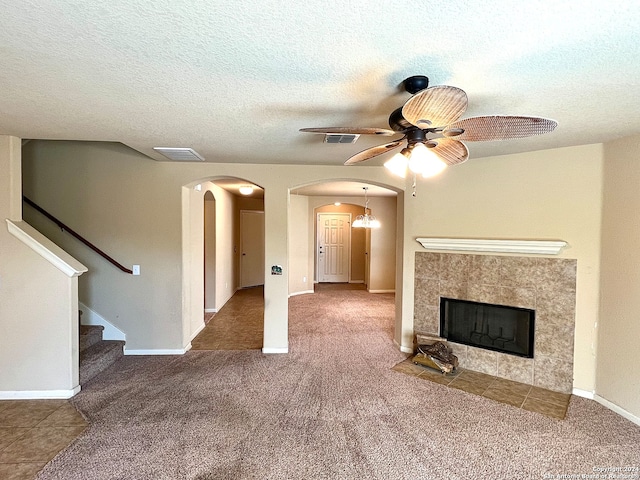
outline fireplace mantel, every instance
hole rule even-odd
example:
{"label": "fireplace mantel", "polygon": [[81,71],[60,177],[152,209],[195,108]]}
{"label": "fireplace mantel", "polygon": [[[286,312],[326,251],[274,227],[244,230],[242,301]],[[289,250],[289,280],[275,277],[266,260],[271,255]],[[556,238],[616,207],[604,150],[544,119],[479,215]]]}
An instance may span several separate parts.
{"label": "fireplace mantel", "polygon": [[567,246],[567,242],[556,240],[523,240],[501,239],[483,239],[420,237],[415,239],[427,250],[464,251],[503,253],[540,254],[557,255],[563,247]]}

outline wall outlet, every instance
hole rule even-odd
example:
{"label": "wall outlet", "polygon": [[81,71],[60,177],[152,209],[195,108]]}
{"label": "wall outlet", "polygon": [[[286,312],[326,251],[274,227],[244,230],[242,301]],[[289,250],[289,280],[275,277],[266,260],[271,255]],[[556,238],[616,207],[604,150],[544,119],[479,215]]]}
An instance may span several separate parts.
{"label": "wall outlet", "polygon": [[133,275],[140,275],[140,265],[133,265],[132,268]]}
{"label": "wall outlet", "polygon": [[307,282],[307,278],[305,275],[303,278],[303,283],[306,283]]}

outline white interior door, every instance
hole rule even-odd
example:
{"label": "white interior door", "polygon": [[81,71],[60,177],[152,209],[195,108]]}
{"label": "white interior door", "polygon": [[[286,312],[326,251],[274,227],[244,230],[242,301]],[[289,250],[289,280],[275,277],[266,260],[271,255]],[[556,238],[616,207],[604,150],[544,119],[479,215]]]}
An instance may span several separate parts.
{"label": "white interior door", "polygon": [[350,259],[351,215],[343,213],[319,213],[317,223],[317,250],[318,282],[348,282],[350,278],[349,273]]}
{"label": "white interior door", "polygon": [[264,285],[264,212],[260,211],[248,211],[242,210],[240,214],[241,253],[240,262],[240,287],[246,287]]}

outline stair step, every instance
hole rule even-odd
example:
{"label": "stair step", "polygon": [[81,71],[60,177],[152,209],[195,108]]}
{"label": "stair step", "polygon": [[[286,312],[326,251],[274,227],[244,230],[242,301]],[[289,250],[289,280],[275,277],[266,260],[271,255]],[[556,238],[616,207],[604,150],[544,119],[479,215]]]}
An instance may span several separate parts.
{"label": "stair step", "polygon": [[123,357],[123,353],[124,341],[110,340],[102,340],[80,352],[80,384],[83,385],[104,370]]}
{"label": "stair step", "polygon": [[79,348],[81,352],[93,345],[103,340],[103,333],[104,327],[100,325],[80,325]]}

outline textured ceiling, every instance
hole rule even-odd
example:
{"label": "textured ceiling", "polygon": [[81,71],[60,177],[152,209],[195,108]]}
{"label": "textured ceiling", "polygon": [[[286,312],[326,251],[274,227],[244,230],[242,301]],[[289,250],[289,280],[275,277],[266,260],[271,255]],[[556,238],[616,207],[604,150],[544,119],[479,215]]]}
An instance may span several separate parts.
{"label": "textured ceiling", "polygon": [[[640,6],[638,2],[565,1],[460,0],[453,2],[416,2],[420,9],[390,1],[334,0],[229,2],[217,0],[112,0],[108,2],[0,0],[0,133],[24,138],[119,141],[159,160],[167,160],[153,152],[153,146],[192,147],[210,162],[236,162],[340,165],[353,153],[383,142],[379,138],[361,137],[354,145],[326,145],[320,135],[299,133],[298,128],[333,126],[387,127],[388,115],[410,97],[398,87],[403,78],[417,74],[428,75],[432,85],[454,85],[468,92],[469,107],[464,117],[497,114],[532,115],[556,119],[560,125],[552,134],[526,139],[468,144],[471,158],[599,142],[640,132]],[[380,165],[385,158],[377,158],[368,164]]]}

